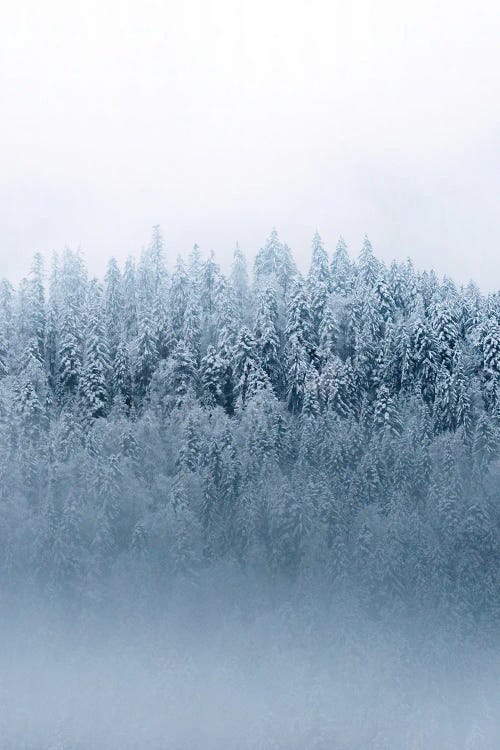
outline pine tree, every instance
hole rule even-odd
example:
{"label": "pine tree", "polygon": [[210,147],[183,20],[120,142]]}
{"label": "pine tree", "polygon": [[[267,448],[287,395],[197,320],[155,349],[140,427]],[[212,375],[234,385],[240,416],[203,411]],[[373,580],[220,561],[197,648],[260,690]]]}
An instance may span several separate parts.
{"label": "pine tree", "polygon": [[224,342],[219,347],[217,353],[217,363],[220,395],[219,397],[221,405],[230,416],[234,413],[235,392],[235,384],[233,367],[234,361],[233,357],[234,347],[228,347]]}
{"label": "pine tree", "polygon": [[330,305],[326,305],[324,310],[322,319],[319,328],[319,334],[318,355],[323,366],[326,363],[333,357],[337,355],[339,351],[341,331],[337,318]]}
{"label": "pine tree", "polygon": [[44,424],[44,409],[34,383],[27,373],[22,373],[18,378],[14,390],[14,402],[18,417],[21,431],[30,440],[37,440],[39,437]]}
{"label": "pine tree", "polygon": [[281,249],[281,245],[276,228],[273,228],[263,248],[259,250],[255,258],[254,265],[254,276],[257,287],[272,285],[274,279],[277,283],[277,277],[279,260],[279,256]]}
{"label": "pine tree", "polygon": [[380,272],[381,265],[374,255],[371,243],[366,235],[365,235],[362,248],[360,252],[358,263],[360,275],[363,282],[369,287],[373,287]]}
{"label": "pine tree", "polygon": [[280,336],[278,330],[278,305],[275,291],[272,287],[268,287],[260,295],[256,316],[255,327],[255,336],[261,364],[276,392],[280,393],[282,387],[281,354]]}
{"label": "pine tree", "polygon": [[324,405],[335,413],[344,418],[354,412],[355,404],[352,381],[350,375],[349,369],[342,362],[339,358],[334,356],[328,362],[322,371],[319,384],[321,400]]}
{"label": "pine tree", "polygon": [[112,373],[113,393],[115,397],[119,396],[128,408],[132,405],[132,397],[133,393],[132,380],[132,376],[128,346],[123,335],[118,344],[113,361]]}
{"label": "pine tree", "polygon": [[0,380],[8,374],[9,370],[9,356],[6,336],[5,331],[6,326],[1,316],[0,317]]}
{"label": "pine tree", "polygon": [[139,399],[143,398],[147,390],[158,361],[158,356],[154,326],[153,321],[144,309],[139,319],[138,328],[138,335],[135,343],[133,361],[134,382]]}
{"label": "pine tree", "polygon": [[376,428],[383,430],[392,434],[399,434],[402,430],[402,422],[397,408],[386,385],[382,385],[378,390],[375,404],[373,420]]}
{"label": "pine tree", "polygon": [[165,262],[165,254],[164,243],[160,227],[155,225],[152,232],[152,237],[149,245],[142,255],[139,270],[138,278],[141,301],[143,305],[153,309],[157,298],[163,295],[166,287],[167,279],[167,274]]}
{"label": "pine tree", "polygon": [[286,243],[280,245],[278,252],[276,274],[278,283],[281,289],[283,297],[286,300],[288,294],[296,280],[297,275],[297,271],[290,248]]}
{"label": "pine tree", "polygon": [[450,369],[455,349],[457,345],[458,337],[458,326],[453,313],[449,306],[442,303],[439,303],[434,306],[433,315],[433,323],[437,338],[440,344],[440,355],[444,365]]}
{"label": "pine tree", "polygon": [[333,255],[331,265],[331,276],[332,290],[338,294],[345,296],[350,292],[352,285],[352,269],[344,239],[340,237]]}
{"label": "pine tree", "polygon": [[466,375],[462,355],[460,349],[457,349],[454,356],[453,369],[453,385],[456,396],[456,424],[464,429],[466,435],[469,439],[472,433],[473,423],[472,424],[473,408],[469,381]]}
{"label": "pine tree", "polygon": [[172,356],[172,383],[171,381],[172,390],[176,400],[176,405],[181,405],[190,391],[196,393],[198,382],[198,370],[195,357],[192,351],[182,339],[176,347]]}
{"label": "pine tree", "polygon": [[58,357],[60,329],[60,289],[59,280],[60,276],[58,255],[54,254],[49,282],[49,292],[47,304],[47,308],[45,328],[45,356],[48,382],[53,394],[59,392],[59,366]]}
{"label": "pine tree", "polygon": [[297,340],[310,358],[315,358],[316,352],[314,341],[314,334],[310,311],[310,304],[303,283],[296,283],[290,297],[287,309],[287,321],[285,335],[289,342],[292,338]]}
{"label": "pine tree", "polygon": [[90,284],[86,313],[85,344],[83,363],[79,387],[84,413],[89,418],[101,417],[106,414],[109,403],[109,390],[110,366],[109,351],[104,324],[103,303],[101,290],[95,281]]}
{"label": "pine tree", "polygon": [[479,473],[485,470],[486,468],[497,455],[499,442],[498,435],[498,431],[488,418],[484,411],[479,417],[476,426],[474,438],[473,451],[476,470]]}
{"label": "pine tree", "polygon": [[190,294],[190,279],[185,269],[183,260],[180,256],[177,260],[175,269],[172,275],[168,299],[169,299],[169,314],[174,335],[178,340],[182,335],[186,308],[189,294]]}
{"label": "pine tree", "polygon": [[319,400],[319,379],[317,370],[311,365],[310,365],[307,371],[304,384],[304,390],[302,412],[304,416],[315,417],[319,414],[320,409]]}
{"label": "pine tree", "polygon": [[289,410],[293,413],[297,413],[301,411],[304,399],[306,375],[309,365],[307,352],[303,344],[293,332],[288,339],[286,354],[286,362],[287,380],[286,387],[287,403]]}
{"label": "pine tree", "polygon": [[428,403],[434,400],[435,382],[439,364],[439,346],[433,331],[431,327],[419,318],[414,322],[413,333],[413,356],[415,372],[419,380],[422,394]]}
{"label": "pine tree", "polygon": [[257,343],[248,328],[244,327],[241,330],[233,352],[233,364],[232,368],[235,386],[234,391],[235,397],[240,399],[243,404],[261,388],[267,385],[268,379],[258,360],[258,354]]}
{"label": "pine tree", "polygon": [[456,396],[453,378],[443,364],[438,371],[436,379],[434,406],[434,428],[436,432],[440,432],[454,429],[456,422]]}
{"label": "pine tree", "polygon": [[5,335],[8,340],[12,340],[14,333],[14,302],[15,294],[13,286],[7,279],[4,278],[0,280],[0,312],[5,328]]}
{"label": "pine tree", "polygon": [[395,308],[395,304],[389,284],[387,280],[385,272],[379,274],[375,282],[374,289],[374,293],[375,307],[385,323],[393,318]]}
{"label": "pine tree", "polygon": [[221,402],[222,394],[222,384],[221,380],[222,376],[221,367],[221,363],[218,357],[217,352],[214,346],[209,345],[206,353],[201,362],[201,381],[204,403],[211,406]]}
{"label": "pine tree", "polygon": [[190,351],[195,363],[199,363],[202,331],[201,314],[200,306],[198,300],[192,292],[188,296],[184,318],[184,323],[182,335],[182,340]]}
{"label": "pine tree", "polygon": [[319,339],[319,331],[325,312],[331,288],[331,281],[328,256],[322,245],[321,239],[317,231],[313,237],[312,250],[312,259],[307,281],[308,295],[310,300],[311,308],[312,325],[316,344]]}
{"label": "pine tree", "polygon": [[200,462],[201,454],[201,446],[199,430],[199,425],[194,415],[190,414],[183,428],[182,441],[179,451],[176,463],[176,467],[178,471],[182,471],[193,472],[197,469]]}
{"label": "pine tree", "polygon": [[69,306],[63,305],[60,314],[59,331],[60,329],[59,344],[59,350],[57,356],[57,360],[59,367],[58,376],[61,392],[61,399],[69,398],[77,391],[82,365],[82,353],[79,339],[77,318],[74,310]]}
{"label": "pine tree", "polygon": [[237,243],[233,252],[233,259],[231,269],[230,281],[235,293],[235,298],[239,308],[239,317],[247,324],[250,311],[250,290],[246,258],[238,243]]}
{"label": "pine tree", "polygon": [[296,277],[296,268],[290,250],[287,245],[280,242],[278,234],[275,228],[273,228],[263,248],[257,253],[254,264],[254,277],[257,290],[270,286],[276,285],[285,299]]}
{"label": "pine tree", "polygon": [[109,349],[110,356],[114,358],[120,337],[123,305],[122,290],[122,277],[116,260],[113,258],[109,261],[105,277],[105,305],[106,333]]}
{"label": "pine tree", "polygon": [[168,313],[162,297],[159,295],[156,299],[153,311],[154,330],[156,349],[159,359],[166,359],[173,350],[175,343],[175,337],[168,317]]}
{"label": "pine tree", "polygon": [[45,329],[46,325],[45,302],[44,277],[44,271],[43,258],[38,252],[33,260],[30,276],[28,284],[27,317],[26,324],[28,337],[33,337],[37,342],[40,358],[43,359],[45,355]]}
{"label": "pine tree", "polygon": [[136,337],[138,333],[137,289],[136,286],[136,275],[135,262],[130,256],[125,264],[122,282],[123,292],[124,318],[124,329],[128,342]]}
{"label": "pine tree", "polygon": [[215,260],[213,250],[208,259],[203,263],[201,271],[200,290],[202,309],[206,317],[209,326],[213,324],[212,317],[215,312],[215,302],[216,290],[220,274],[220,269]]}
{"label": "pine tree", "polygon": [[224,347],[228,349],[232,348],[236,341],[243,319],[239,304],[236,298],[236,294],[232,284],[227,281],[224,276],[220,275],[216,288],[215,295],[215,304],[216,308],[215,313],[216,343],[218,348]]}
{"label": "pine tree", "polygon": [[482,341],[483,365],[483,369],[487,404],[491,407],[494,403],[494,395],[497,388],[497,384],[500,380],[500,327],[496,320],[492,318],[486,323],[484,337]]}

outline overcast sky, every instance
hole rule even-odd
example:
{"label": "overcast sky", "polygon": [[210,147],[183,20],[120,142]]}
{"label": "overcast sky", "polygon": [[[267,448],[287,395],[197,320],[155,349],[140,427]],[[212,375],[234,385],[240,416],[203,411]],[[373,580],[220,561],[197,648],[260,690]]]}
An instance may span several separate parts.
{"label": "overcast sky", "polygon": [[0,274],[15,279],[26,270],[32,253],[82,245],[93,271],[101,272],[110,254],[123,259],[147,243],[152,225],[161,223],[171,259],[197,242],[225,264],[237,239],[251,257],[274,224],[305,266],[309,259],[311,236],[317,227],[331,251],[341,233],[356,256],[365,231],[383,259],[413,257],[418,267],[430,267],[464,281],[472,277],[488,289],[500,287],[499,203],[500,191],[500,15],[498,0],[376,0],[87,0],[75,4],[64,0],[18,0],[3,4],[0,31]]}

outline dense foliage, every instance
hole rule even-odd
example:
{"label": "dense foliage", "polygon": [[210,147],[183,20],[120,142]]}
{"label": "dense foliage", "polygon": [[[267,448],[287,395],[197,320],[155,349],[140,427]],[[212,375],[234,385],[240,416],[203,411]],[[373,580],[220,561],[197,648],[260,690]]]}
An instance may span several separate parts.
{"label": "dense foliage", "polygon": [[105,579],[117,571],[169,581],[180,576],[196,581],[203,569],[218,562],[291,581],[318,577],[333,590],[357,590],[371,610],[439,606],[471,623],[494,614],[500,600],[497,576],[499,544],[500,294],[485,296],[472,284],[458,288],[450,279],[416,271],[410,261],[386,266],[376,258],[366,237],[357,262],[352,262],[342,239],[330,259],[318,235],[313,238],[311,269],[303,279],[288,248],[274,230],[256,257],[251,282],[243,254],[237,246],[230,274],[224,275],[212,256],[203,260],[197,247],[167,272],[160,230],[155,227],[151,243],[137,264],[130,258],[122,269],[111,259],[103,281],[89,278],[81,255],[68,250],[54,259],[47,284],[39,255],[16,290],[4,279],[0,285],[0,566],[2,587],[20,579],[49,594],[60,592],[91,598],[102,596]]}

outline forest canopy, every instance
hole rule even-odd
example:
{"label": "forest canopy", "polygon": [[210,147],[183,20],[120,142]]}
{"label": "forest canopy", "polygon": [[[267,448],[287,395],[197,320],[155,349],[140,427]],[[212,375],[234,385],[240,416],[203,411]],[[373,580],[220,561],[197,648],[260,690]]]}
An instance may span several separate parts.
{"label": "forest canopy", "polygon": [[356,591],[371,612],[434,606],[470,624],[498,615],[500,364],[500,294],[483,295],[474,284],[458,287],[450,278],[416,270],[410,261],[383,265],[366,237],[355,261],[341,238],[331,256],[316,233],[308,275],[300,274],[290,250],[273,229],[249,273],[244,254],[237,245],[229,273],[223,273],[212,254],[204,259],[197,247],[167,266],[161,231],[156,227],[150,244],[137,262],[130,257],[122,268],[111,258],[103,280],[90,277],[81,253],[67,250],[45,270],[41,255],[36,255],[29,273],[15,289],[5,278],[0,284],[0,578],[5,592],[18,584],[91,602],[105,598],[106,581],[121,570],[152,581],[197,580],[201,573],[222,562],[246,573],[293,582],[316,579],[332,591]]}

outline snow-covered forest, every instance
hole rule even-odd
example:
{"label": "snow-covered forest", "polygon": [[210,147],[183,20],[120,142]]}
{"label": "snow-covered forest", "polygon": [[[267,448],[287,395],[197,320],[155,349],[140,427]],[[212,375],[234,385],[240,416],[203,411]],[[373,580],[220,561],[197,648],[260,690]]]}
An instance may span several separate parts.
{"label": "snow-covered forest", "polygon": [[410,261],[385,266],[376,256],[367,237],[354,261],[341,238],[330,255],[316,233],[308,275],[299,274],[290,250],[273,229],[249,272],[243,251],[236,247],[230,272],[224,274],[213,256],[204,259],[196,246],[186,257],[167,261],[161,231],[156,227],[150,244],[136,263],[131,257],[122,268],[111,258],[102,281],[89,276],[81,253],[67,250],[46,269],[39,254],[16,289],[5,279],[0,285],[0,551],[2,587],[7,591],[13,580],[55,596],[63,594],[90,601],[103,596],[107,579],[121,569],[170,581],[178,576],[192,580],[218,562],[295,582],[313,575],[336,590],[356,590],[369,610],[439,607],[471,624],[498,614],[500,365],[500,293],[484,296],[473,283],[461,287],[430,272],[417,272]]}
{"label": "snow-covered forest", "polygon": [[358,258],[350,257],[342,238],[331,254],[314,235],[309,272],[300,274],[289,249],[273,229],[249,273],[243,252],[237,247],[227,273],[196,247],[184,258],[169,258],[157,227],[139,261],[129,258],[122,269],[112,258],[102,281],[89,276],[81,253],[68,250],[47,264],[37,255],[27,276],[14,288],[6,279],[0,283],[0,743],[6,748],[74,750],[97,748],[314,750],[495,749],[500,730],[494,699],[498,668],[500,461],[500,294],[483,295],[473,283],[459,288],[452,280],[416,270],[410,261],[384,266],[365,237]]}

